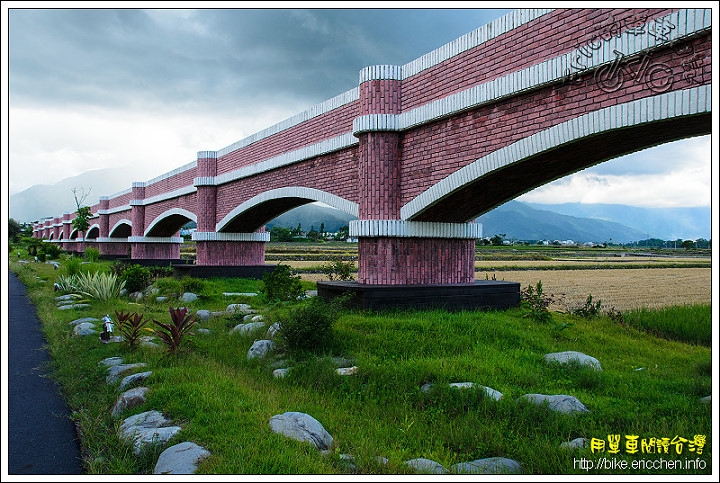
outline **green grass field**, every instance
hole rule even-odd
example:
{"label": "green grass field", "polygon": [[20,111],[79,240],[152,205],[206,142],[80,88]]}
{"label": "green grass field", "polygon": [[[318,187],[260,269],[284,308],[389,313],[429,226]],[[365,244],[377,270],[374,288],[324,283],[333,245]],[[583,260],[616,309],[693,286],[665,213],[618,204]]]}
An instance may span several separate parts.
{"label": "green grass field", "polygon": [[[147,298],[137,303],[123,297],[104,302],[92,300],[90,308],[63,312],[55,308],[53,285],[65,262],[58,273],[48,264],[9,264],[27,286],[30,298],[38,309],[53,360],[52,367],[80,431],[85,468],[89,474],[150,474],[162,448],[153,448],[138,456],[115,436],[120,420],[109,413],[118,395],[116,387],[105,384],[106,370],[97,364],[106,357],[121,356],[126,363],[147,362],[149,371],[147,404],[127,410],[122,418],[155,408],[184,428],[173,442],[192,441],[208,449],[213,455],[198,467],[199,474],[287,475],[291,474],[342,475],[350,472],[339,455],[353,455],[356,474],[414,474],[403,462],[415,458],[429,458],[449,468],[456,463],[497,456],[518,460],[524,474],[587,475],[576,461],[604,457],[647,466],[638,470],[596,469],[590,474],[624,475],[669,474],[646,468],[661,460],[698,458],[705,466],[670,472],[674,474],[710,474],[712,465],[712,407],[699,399],[712,393],[712,333],[710,304],[637,311],[588,318],[555,312],[546,323],[533,318],[527,304],[505,311],[478,312],[410,311],[369,312],[344,309],[332,323],[334,342],[322,353],[278,353],[265,360],[248,360],[246,354],[255,339],[264,338],[264,330],[245,336],[229,333],[239,319],[224,315],[199,324],[211,333],[194,335],[179,355],[144,347],[131,350],[126,343],[101,344],[97,337],[73,337],[70,322],[81,317],[98,317],[120,310],[140,313],[151,319],[169,322],[168,307],[179,302],[159,303]],[[201,300],[185,304],[190,309],[224,310],[229,303],[250,303],[263,314],[267,326],[304,302],[269,302],[260,297],[223,297],[221,292],[261,292],[263,281],[214,279],[177,281],[162,279],[161,287],[194,286]],[[289,411],[305,412],[316,418],[335,439],[331,454],[323,455],[309,445],[273,433],[268,425],[271,416]],[[591,412],[569,417],[517,400],[529,393],[573,395]],[[549,365],[542,360],[546,353],[570,350],[582,352],[599,359],[603,370]],[[633,437],[647,442],[680,437],[705,446],[668,445],[669,453],[632,452]],[[559,444],[580,437],[606,444],[605,450],[562,450]],[[499,390],[504,396],[497,402],[478,389],[451,389],[448,383],[469,382]],[[332,358],[344,358],[360,369],[354,376],[338,376]],[[274,367],[291,367],[289,375],[281,380],[272,376]],[[108,270],[106,261],[83,266],[90,270]],[[617,454],[608,446],[615,434],[621,438]],[[419,389],[428,382],[434,385],[428,393]],[[378,463],[377,456],[389,458],[386,466]]]}

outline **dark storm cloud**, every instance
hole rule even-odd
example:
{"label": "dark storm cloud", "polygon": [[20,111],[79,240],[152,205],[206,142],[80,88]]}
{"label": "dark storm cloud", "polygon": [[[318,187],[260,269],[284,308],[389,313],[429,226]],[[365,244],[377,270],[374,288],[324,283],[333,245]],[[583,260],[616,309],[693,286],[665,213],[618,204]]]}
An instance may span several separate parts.
{"label": "dark storm cloud", "polygon": [[9,60],[10,100],[13,105],[99,105],[115,107],[138,106],[163,109],[171,106],[224,111],[294,100],[310,106],[357,86],[359,70],[370,64],[404,64],[497,18],[511,10],[456,9],[210,9],[188,10],[86,9],[10,9],[9,14]]}

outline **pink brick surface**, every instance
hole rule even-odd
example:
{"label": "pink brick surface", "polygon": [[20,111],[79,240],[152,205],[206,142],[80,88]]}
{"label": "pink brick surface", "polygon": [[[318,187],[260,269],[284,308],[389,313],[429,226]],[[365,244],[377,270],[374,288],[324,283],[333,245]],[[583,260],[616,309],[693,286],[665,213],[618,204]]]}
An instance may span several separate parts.
{"label": "pink brick surface", "polygon": [[475,240],[427,238],[360,238],[358,245],[358,282],[366,284],[436,284],[471,283],[474,279]]}
{"label": "pink brick surface", "polygon": [[180,244],[174,243],[130,243],[132,259],[180,259]]}
{"label": "pink brick surface", "polygon": [[209,241],[207,242],[197,242],[197,255],[196,264],[200,266],[233,266],[264,265],[265,261],[265,242],[244,242],[222,241]]}

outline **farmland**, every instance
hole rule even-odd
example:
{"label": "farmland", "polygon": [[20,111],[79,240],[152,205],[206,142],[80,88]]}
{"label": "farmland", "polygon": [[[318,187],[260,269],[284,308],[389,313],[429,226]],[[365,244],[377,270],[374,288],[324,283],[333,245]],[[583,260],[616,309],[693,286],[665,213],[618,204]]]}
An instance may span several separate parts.
{"label": "farmland", "polygon": [[[562,310],[584,304],[589,294],[604,307],[613,307],[619,310],[631,310],[639,307],[654,308],[678,305],[711,303],[711,254],[709,250],[633,250],[620,247],[596,248],[572,247],[478,247],[476,254],[476,279],[493,279],[519,282],[522,288],[542,282],[545,293],[555,297],[551,310]],[[296,243],[269,243],[266,252],[267,264],[288,264],[299,272],[302,279],[310,281],[328,280],[319,268],[334,257],[341,257],[345,260],[357,260],[357,245],[344,243],[306,244]]]}

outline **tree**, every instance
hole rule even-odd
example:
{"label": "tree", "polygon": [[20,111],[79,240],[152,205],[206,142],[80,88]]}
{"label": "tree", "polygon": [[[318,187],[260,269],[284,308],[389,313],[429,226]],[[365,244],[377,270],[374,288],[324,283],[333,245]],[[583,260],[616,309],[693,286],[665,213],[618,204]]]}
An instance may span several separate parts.
{"label": "tree", "polygon": [[685,240],[681,243],[681,247],[685,249],[687,249],[694,248],[694,241],[692,240]]}
{"label": "tree", "polygon": [[82,204],[90,193],[91,189],[89,189],[86,193],[85,188],[74,187],[72,190],[77,208],[76,215],[72,222],[73,228],[80,232],[82,234],[83,242],[82,241],[83,249],[83,253],[85,250],[85,236],[90,224],[89,220],[93,216],[90,207],[86,206],[82,206]]}
{"label": "tree", "polygon": [[8,237],[11,241],[16,242],[18,238],[22,231],[22,229],[20,225],[17,221],[12,218],[8,219]]}

